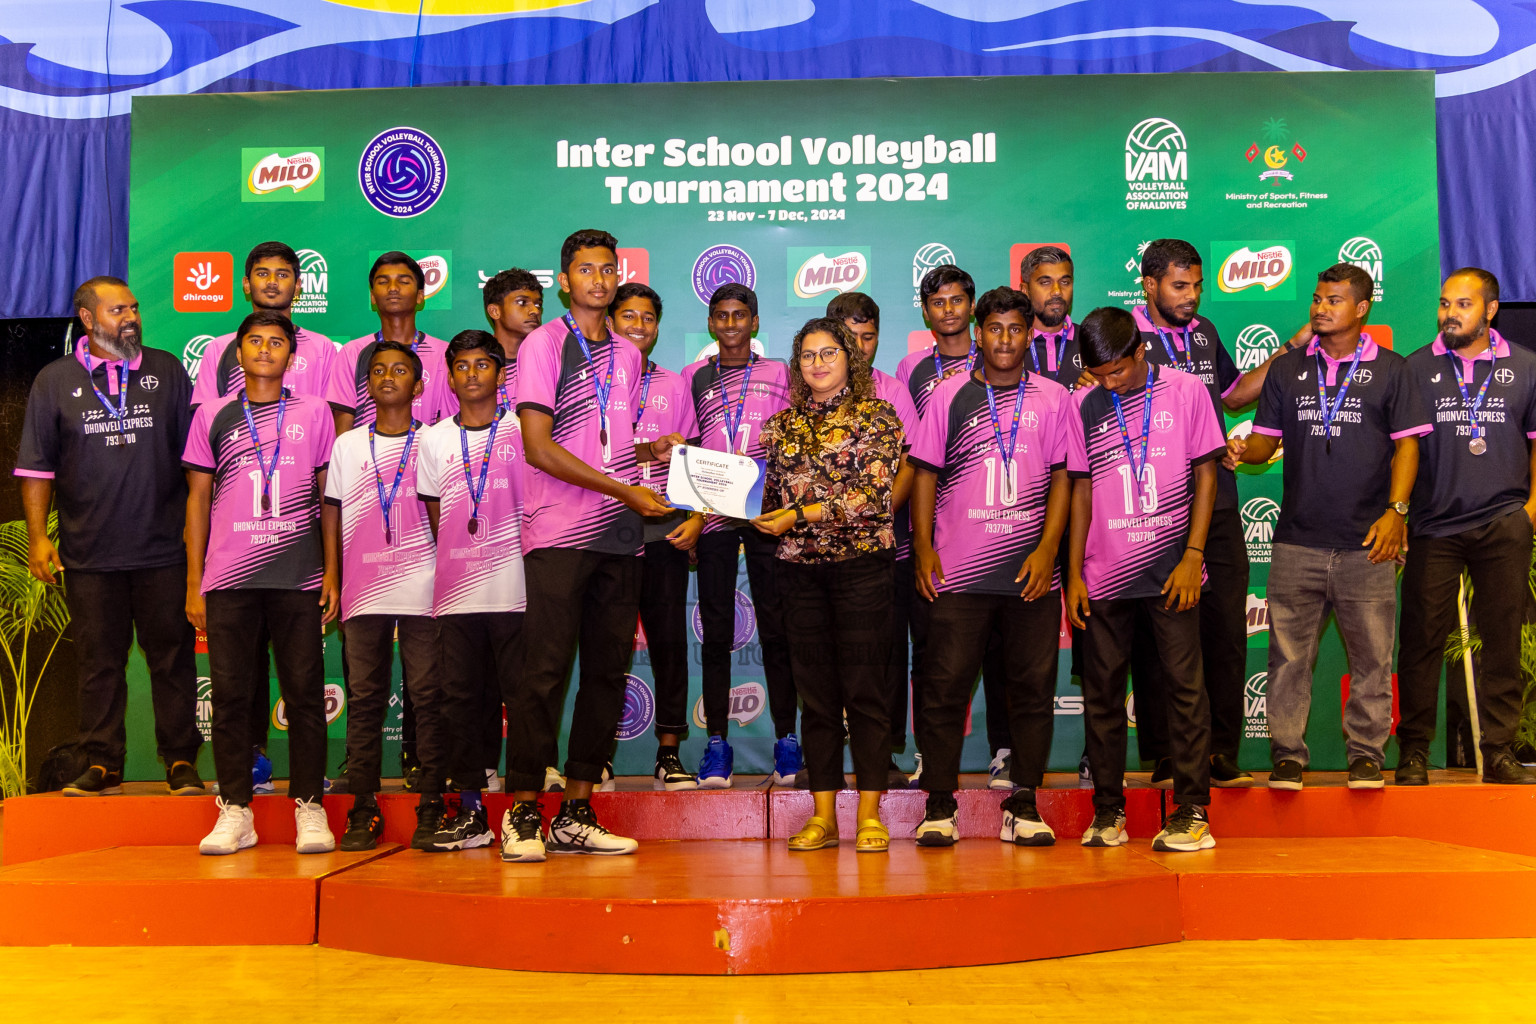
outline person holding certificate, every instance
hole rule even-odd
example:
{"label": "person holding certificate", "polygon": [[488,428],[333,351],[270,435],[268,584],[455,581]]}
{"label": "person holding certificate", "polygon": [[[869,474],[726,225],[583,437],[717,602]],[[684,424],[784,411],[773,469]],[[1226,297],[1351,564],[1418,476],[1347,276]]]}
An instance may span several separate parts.
{"label": "person holding certificate", "polygon": [[887,785],[889,706],[884,681],[890,650],[888,623],[895,584],[892,491],[903,461],[904,433],[895,408],[876,397],[868,361],[841,320],[823,317],[809,320],[795,337],[790,358],[790,406],[772,416],[763,427],[762,440],[766,458],[765,512],[751,522],[761,532],[777,537],[791,666],[804,707],[802,722],[803,751],[814,803],[813,815],[788,844],[791,851],[817,850],[839,844],[834,798],[843,781],[841,764],[845,711],[859,796],[857,840],[858,852],[887,852],[890,834],[878,815],[880,798]]}

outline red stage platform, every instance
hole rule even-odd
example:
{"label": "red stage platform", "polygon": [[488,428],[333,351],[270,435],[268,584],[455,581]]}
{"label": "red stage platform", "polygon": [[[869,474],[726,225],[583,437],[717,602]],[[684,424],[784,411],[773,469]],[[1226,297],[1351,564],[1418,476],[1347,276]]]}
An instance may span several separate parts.
{"label": "red stage platform", "polygon": [[[1039,793],[1042,814],[1061,837],[1055,848],[1022,849],[997,842],[1000,794],[975,776],[960,794],[963,841],[953,850],[919,849],[907,839],[921,814],[922,793],[891,792],[882,807],[895,839],[887,856],[855,853],[851,820],[841,823],[848,844],[836,850],[791,855],[782,843],[810,813],[808,793],[755,787],[704,793],[656,793],[634,780],[594,799],[607,824],[644,840],[637,857],[553,857],[543,865],[503,865],[495,848],[437,856],[390,847],[370,854],[302,857],[292,852],[292,803],[278,795],[255,801],[262,847],[228,858],[202,858],[194,846],[214,821],[212,799],[147,795],[86,799],[47,795],[5,802],[0,943],[93,945],[309,943],[440,962],[533,970],[703,974],[856,971],[996,963],[1198,938],[1359,938],[1536,936],[1536,926],[1517,910],[1536,896],[1536,789],[1481,786],[1467,773],[1436,773],[1432,787],[1351,793],[1337,776],[1317,774],[1302,793],[1217,791],[1211,812],[1218,848],[1197,854],[1154,854],[1149,841],[1160,823],[1161,793],[1138,784],[1127,790],[1132,845],[1114,850],[1082,850],[1076,838],[1091,816],[1091,794],[1063,775]],[[409,835],[415,796],[391,792],[384,802],[390,840]],[[331,797],[326,805],[339,832],[350,797]],[[853,793],[840,798],[840,819],[852,812]],[[494,823],[506,798],[492,797]]]}

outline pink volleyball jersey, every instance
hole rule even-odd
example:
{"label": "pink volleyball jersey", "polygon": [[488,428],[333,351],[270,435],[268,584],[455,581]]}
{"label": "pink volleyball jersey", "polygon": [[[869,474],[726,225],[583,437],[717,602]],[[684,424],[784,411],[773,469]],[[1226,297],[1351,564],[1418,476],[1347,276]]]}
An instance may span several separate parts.
{"label": "pink volleyball jersey", "polygon": [[[360,337],[346,343],[338,352],[334,360],[325,397],[335,411],[352,413],[354,426],[366,425],[374,419],[374,405],[368,390],[369,361],[381,337],[376,333]],[[422,394],[412,402],[413,416],[424,424],[430,425],[457,412],[458,402],[451,389],[445,359],[446,343],[440,339],[422,334],[414,348],[422,363]]]}
{"label": "pink volleyball jersey", "polygon": [[[371,447],[368,426],[351,429],[336,438],[327,474],[325,501],[341,509],[341,617],[346,620],[360,615],[417,616],[432,615],[435,549],[425,508],[416,495],[416,474],[425,427],[418,426],[413,434],[375,434]],[[389,526],[387,533],[379,487],[382,483],[384,499],[390,501]],[[394,481],[403,455],[406,463],[397,488]]]}
{"label": "pink volleyball jersey", "polygon": [[[416,491],[421,500],[438,500],[440,509],[432,606],[434,616],[488,612],[521,612],[527,607],[522,557],[522,508],[525,480],[522,438],[516,416],[510,410],[500,410],[493,438],[491,425],[462,429],[454,416],[421,432],[422,452],[417,462]],[[471,500],[470,479],[478,490],[481,470],[488,443],[491,447],[484,488],[478,506]],[[472,513],[477,524],[474,534],[469,531]],[[466,444],[468,453],[468,475],[465,469]]]}
{"label": "pink volleyball jersey", "polygon": [[[599,341],[588,339],[591,363],[561,317],[528,334],[518,352],[517,411],[538,411],[552,418],[552,440],[578,459],[629,486],[638,483],[639,471],[634,452],[634,420],[641,374],[641,355],[631,342],[609,336]],[[643,543],[642,517],[616,498],[564,481],[529,465],[526,474],[523,510],[523,546],[529,551],[547,547],[583,549],[612,554],[638,555]],[[612,369],[612,385],[605,417],[599,409],[598,390]],[[601,434],[606,423],[606,446]]]}
{"label": "pink volleyball jersey", "polygon": [[[636,443],[649,442],[674,433],[688,440],[698,437],[699,428],[684,376],[650,361],[643,372],[634,431]],[[668,468],[665,463],[641,462],[640,467],[640,483],[665,496]],[[644,373],[649,375],[648,390]]]}
{"label": "pink volleyball jersey", "polygon": [[[941,592],[1018,595],[1023,587],[1014,581],[1023,563],[1040,543],[1052,471],[1066,467],[1068,438],[1077,413],[1066,390],[1045,375],[1026,373],[1018,386],[992,389],[997,416],[995,427],[985,385],[971,376],[952,378],[934,391],[909,457],[915,465],[938,475],[933,544],[944,570]],[[1002,445],[1009,444],[1016,408],[1019,425],[1010,460],[1004,458]]]}
{"label": "pink volleyball jersey", "polygon": [[[283,378],[283,383],[292,393],[325,399],[337,350],[328,337],[296,326],[296,338],[293,352]],[[207,345],[199,362],[190,404],[197,406],[237,393],[245,384],[244,372],[239,363],[239,347],[235,333],[217,337]]]}
{"label": "pink volleyball jersey", "polygon": [[926,416],[928,403],[933,393],[944,381],[969,372],[979,361],[979,355],[974,352],[959,356],[938,356],[939,366],[935,367],[936,346],[910,353],[898,363],[896,377],[907,387],[915,408],[920,416]]}
{"label": "pink volleyball jersey", "polygon": [[[899,379],[877,369],[871,369],[876,397],[890,403],[895,409],[902,426],[907,448],[910,449],[919,433],[920,419],[909,392]],[[898,561],[911,559],[911,541],[909,510],[905,505],[892,517],[896,544],[896,557]]]}
{"label": "pink volleyball jersey", "polygon": [[[1145,468],[1138,482],[1114,408],[1112,392],[1100,386],[1075,392],[1079,420],[1069,432],[1068,471],[1073,476],[1092,478],[1092,510],[1083,573],[1089,597],[1098,600],[1155,597],[1181,559],[1186,545],[1194,493],[1193,467],[1223,456],[1226,445],[1204,382],[1189,373],[1155,366]],[[1130,447],[1138,463],[1141,458],[1146,391],[1143,387],[1120,399]]]}
{"label": "pink volleyball jersey", "polygon": [[[217,589],[263,589],[314,590],[320,587],[323,569],[319,514],[321,497],[315,474],[328,465],[335,436],[331,411],[324,402],[312,396],[289,396],[285,402],[251,403],[251,415],[258,437],[252,438],[238,393],[197,408],[183,457],[185,468],[214,475],[209,537],[202,587],[203,593]],[[273,470],[265,490],[271,509],[263,509],[264,467]],[[281,407],[282,428],[277,427]]]}
{"label": "pink volleyball jersey", "polygon": [[[789,376],[786,363],[754,355],[749,364],[721,367],[715,356],[691,364],[682,371],[697,423],[697,432],[689,438],[704,448],[742,454],[761,461],[766,457],[761,438],[762,427],[772,415],[788,406]],[[707,516],[704,532],[735,528],[739,524],[725,517]]]}

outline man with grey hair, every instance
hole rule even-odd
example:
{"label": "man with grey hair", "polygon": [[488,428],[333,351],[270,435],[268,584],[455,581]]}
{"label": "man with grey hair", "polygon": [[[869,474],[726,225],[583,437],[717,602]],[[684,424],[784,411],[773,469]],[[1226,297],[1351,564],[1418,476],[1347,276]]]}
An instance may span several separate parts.
{"label": "man with grey hair", "polygon": [[1043,245],[1030,250],[1020,261],[1020,290],[1030,297],[1034,317],[1028,355],[1032,372],[1047,376],[1070,391],[1074,389],[1084,373],[1071,314],[1073,299],[1073,261],[1067,249],[1054,245]]}
{"label": "man with grey hair", "polygon": [[[168,788],[176,795],[206,792],[193,764],[202,741],[196,720],[195,633],[185,614],[186,568],[182,535],[187,491],[180,458],[190,424],[191,381],[177,358],[164,350],[143,348],[138,302],[122,279],[96,276],[75,291],[74,308],[86,332],[71,352],[44,367],[31,387],[15,471],[20,480],[32,575],[46,583],[64,582],[79,667],[80,749],[89,766],[63,792],[74,797],[119,794],[126,751],[126,663],[135,634],[148,662],[158,751],[166,766]],[[56,548],[46,531],[50,508],[56,501],[60,544]]]}

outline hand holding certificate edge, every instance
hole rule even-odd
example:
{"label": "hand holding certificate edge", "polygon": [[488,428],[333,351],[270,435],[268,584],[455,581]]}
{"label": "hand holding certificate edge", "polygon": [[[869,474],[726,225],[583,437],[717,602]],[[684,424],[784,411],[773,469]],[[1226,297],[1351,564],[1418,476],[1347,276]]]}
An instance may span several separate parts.
{"label": "hand holding certificate edge", "polygon": [[667,498],[673,507],[719,516],[742,523],[752,521],[752,509],[761,507],[765,468],[761,461],[740,455],[684,444],[673,448],[667,483]]}

